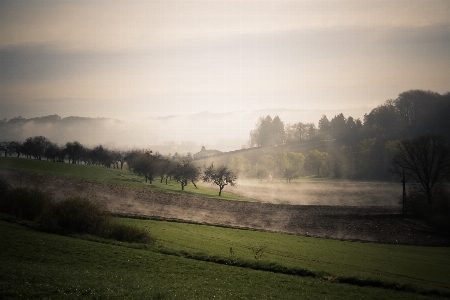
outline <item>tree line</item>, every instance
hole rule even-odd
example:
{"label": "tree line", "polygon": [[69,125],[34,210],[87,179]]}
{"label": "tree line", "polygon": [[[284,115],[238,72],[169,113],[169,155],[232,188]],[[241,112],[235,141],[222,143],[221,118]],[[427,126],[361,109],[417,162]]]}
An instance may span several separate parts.
{"label": "tree line", "polygon": [[450,134],[448,130],[450,123],[448,116],[450,112],[450,92],[443,95],[431,91],[417,90],[410,90],[400,94],[396,99],[386,100],[384,104],[380,105],[364,116],[364,120],[356,119],[350,116],[346,118],[342,113],[334,116],[330,121],[324,114],[318,122],[318,127],[313,123],[306,123],[284,124],[278,116],[271,118],[270,116],[262,117],[257,121],[255,129],[250,132],[249,146],[267,147],[297,142],[327,140],[357,141],[372,138],[392,139],[413,138],[428,134],[440,135],[449,140]]}
{"label": "tree line", "polygon": [[450,141],[450,117],[450,92],[443,95],[430,91],[418,90],[410,90],[400,94],[396,99],[389,99],[363,116],[363,120],[347,117],[342,114],[335,115],[331,120],[324,114],[318,122],[318,127],[313,123],[306,123],[284,124],[278,116],[271,118],[270,116],[260,117],[250,134],[249,147],[268,147],[297,144],[308,142],[337,141],[328,151],[328,161],[321,171],[323,176],[332,176],[340,178],[359,179],[391,179],[390,169],[396,144],[404,139],[411,139],[427,135],[436,135]]}
{"label": "tree line", "polygon": [[[328,153],[312,149],[307,156],[310,168],[314,166],[317,168],[317,176],[331,176],[339,178],[364,179],[391,179],[397,177],[403,184],[404,194],[403,198],[404,212],[406,203],[408,203],[408,211],[425,218],[432,223],[443,223],[445,228],[450,229],[450,196],[448,190],[448,180],[450,176],[450,130],[450,92],[443,95],[430,91],[412,90],[401,93],[396,99],[391,99],[373,109],[369,114],[365,114],[363,121],[351,117],[346,118],[342,113],[329,120],[324,114],[316,126],[312,123],[298,123],[285,125],[277,115],[273,120],[270,116],[260,118],[250,134],[249,146],[270,147],[308,142],[327,142]],[[274,165],[282,166],[282,154],[278,154],[279,158],[274,160]],[[409,187],[409,197],[406,196],[406,183]],[[266,156],[259,161],[271,161]],[[265,163],[266,168],[271,163]]]}
{"label": "tree line", "polygon": [[99,145],[91,149],[83,145],[77,141],[71,142],[67,142],[64,146],[60,146],[43,136],[28,137],[23,143],[15,141],[0,141],[0,152],[3,152],[4,156],[10,155],[11,156],[33,158],[39,160],[45,159],[55,162],[66,162],[74,164],[99,165],[109,168],[112,166],[115,168],[122,168],[125,161],[126,151],[115,150],[111,150]]}
{"label": "tree line", "polygon": [[193,161],[193,156],[189,153],[183,156],[178,154],[165,156],[157,152],[155,153],[150,150],[132,150],[128,151],[116,150],[111,150],[99,145],[93,148],[86,147],[77,141],[72,142],[68,142],[63,146],[59,146],[43,136],[28,137],[23,143],[12,141],[0,141],[0,151],[3,152],[5,157],[9,155],[14,155],[18,158],[22,156],[39,160],[45,159],[54,162],[64,162],[75,164],[96,165],[111,168],[123,169],[124,164],[127,163],[129,170],[145,178],[145,182],[152,184],[155,179],[159,178],[160,182],[168,184],[172,179],[181,184],[181,191],[191,182],[197,189],[196,183],[200,180],[213,183],[219,187],[219,197],[226,185],[234,186],[237,179],[235,172],[224,165],[216,167],[213,163],[207,167],[205,166],[203,172]]}

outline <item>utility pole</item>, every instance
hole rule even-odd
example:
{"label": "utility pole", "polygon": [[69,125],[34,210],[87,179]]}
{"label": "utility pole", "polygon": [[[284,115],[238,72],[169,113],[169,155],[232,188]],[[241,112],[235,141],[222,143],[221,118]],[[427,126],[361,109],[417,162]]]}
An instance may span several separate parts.
{"label": "utility pole", "polygon": [[405,183],[406,185],[405,172],[403,168],[402,180],[403,190],[402,205],[403,203],[403,215],[405,218],[406,212],[406,194]]}

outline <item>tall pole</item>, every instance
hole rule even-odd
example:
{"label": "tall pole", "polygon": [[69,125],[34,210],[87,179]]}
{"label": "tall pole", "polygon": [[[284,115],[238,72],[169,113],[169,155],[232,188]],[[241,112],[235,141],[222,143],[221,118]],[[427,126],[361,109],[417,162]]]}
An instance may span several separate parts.
{"label": "tall pole", "polygon": [[403,190],[403,199],[402,197],[403,201],[402,200],[403,208],[403,216],[407,215],[406,214],[406,195],[405,182],[406,184],[405,176],[405,172],[403,168],[403,176],[402,180]]}

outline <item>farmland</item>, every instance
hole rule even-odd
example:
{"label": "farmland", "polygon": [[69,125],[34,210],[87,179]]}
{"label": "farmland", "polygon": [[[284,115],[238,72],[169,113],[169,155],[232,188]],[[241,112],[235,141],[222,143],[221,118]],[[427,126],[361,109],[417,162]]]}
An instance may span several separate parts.
{"label": "farmland", "polygon": [[[163,192],[164,186],[157,184],[151,188],[129,172],[95,167],[86,176],[89,180],[80,181],[83,171],[72,171],[72,167],[87,167],[21,160],[21,171],[8,159],[0,158],[0,176],[15,184],[37,186],[52,193],[57,200],[69,195],[79,195],[106,203],[110,211],[122,215],[145,216],[151,219],[119,218],[119,221],[147,229],[157,240],[157,245],[148,247],[106,242],[99,243],[85,237],[77,238],[49,234],[1,221],[2,245],[1,258],[3,275],[0,284],[2,296],[14,298],[73,298],[80,297],[100,298],[105,297],[171,299],[210,298],[214,295],[219,299],[318,298],[374,298],[428,298],[435,294],[449,294],[448,271],[450,260],[448,247],[428,247],[340,241],[334,239],[353,239],[351,233],[380,225],[383,235],[371,237],[376,240],[385,237],[398,237],[414,227],[416,243],[421,237],[420,227],[396,218],[398,206],[389,207],[307,206],[248,202],[244,196],[237,197],[230,194],[227,200],[213,198],[215,190],[205,187],[180,193],[175,190]],[[265,262],[285,268],[309,270],[315,276],[309,277],[297,276],[250,269],[253,263]],[[366,287],[344,284],[338,278],[362,279]],[[235,260],[248,267],[240,268],[222,264]],[[51,164],[54,174],[44,174],[31,164],[43,171]],[[390,288],[374,288],[366,285],[376,283]],[[432,243],[446,242],[445,238],[437,236]],[[403,287],[404,291],[398,292],[389,283]],[[306,236],[321,236],[321,232],[332,240]],[[237,229],[246,227],[266,230],[262,231]],[[294,230],[296,235],[285,234],[289,229]],[[423,232],[425,243],[427,235],[434,232]],[[188,225],[179,220],[194,222]],[[398,225],[410,227],[398,229]],[[308,233],[303,232],[304,228],[310,229]],[[169,220],[173,222],[162,221],[155,218]],[[301,219],[309,214],[310,219]]]}

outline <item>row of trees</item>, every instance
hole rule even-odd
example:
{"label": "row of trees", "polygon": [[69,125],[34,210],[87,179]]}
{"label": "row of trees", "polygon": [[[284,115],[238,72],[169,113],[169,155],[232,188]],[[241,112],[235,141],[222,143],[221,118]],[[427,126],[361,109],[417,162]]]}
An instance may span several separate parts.
{"label": "row of trees", "polygon": [[125,161],[126,151],[110,150],[100,145],[91,149],[82,145],[82,144],[77,141],[66,143],[64,146],[60,146],[46,138],[42,136],[37,136],[33,137],[29,137],[22,143],[15,141],[0,141],[0,151],[3,152],[5,157],[8,155],[14,155],[18,157],[23,156],[40,160],[44,158],[56,162],[64,162],[66,161],[73,164],[80,163],[95,165],[99,165],[107,167],[122,168]]}
{"label": "row of trees", "polygon": [[67,143],[61,147],[42,136],[38,136],[27,138],[23,143],[12,141],[4,141],[0,142],[0,149],[4,154],[5,158],[8,155],[23,156],[40,160],[45,158],[54,162],[66,162],[76,164],[100,165],[108,168],[112,167],[122,169],[126,162],[130,170],[137,174],[144,177],[146,182],[152,183],[159,176],[161,184],[164,180],[166,184],[173,179],[180,183],[183,191],[185,186],[191,183],[197,188],[196,182],[201,180],[215,184],[219,187],[219,196],[226,185],[234,186],[237,179],[237,175],[225,166],[216,167],[212,164],[203,171],[194,163],[192,155],[181,156],[177,154],[164,156],[158,153],[154,153],[149,150],[134,150],[128,151],[110,150],[100,145],[91,149],[82,145],[77,141]]}
{"label": "row of trees", "polygon": [[170,155],[164,156],[159,153],[154,153],[148,150],[134,150],[127,153],[125,159],[128,164],[130,170],[139,175],[143,176],[147,182],[151,184],[158,176],[161,183],[165,182],[166,184],[173,179],[180,183],[182,191],[190,182],[197,188],[196,182],[201,181],[213,183],[219,187],[219,197],[224,187],[228,184],[234,186],[237,179],[237,175],[225,166],[216,167],[212,164],[208,167],[204,167],[203,173],[200,168],[195,164],[191,155],[182,156],[176,155],[172,156]]}
{"label": "row of trees", "polygon": [[238,174],[244,177],[257,178],[262,181],[271,178],[284,178],[288,183],[293,179],[309,174],[315,174],[319,176],[324,176],[324,170],[328,164],[328,153],[315,150],[311,150],[306,155],[306,156],[299,152],[290,152],[282,151],[272,154],[266,154],[255,158],[254,156],[252,160],[241,154],[235,154],[229,157],[225,163],[230,168],[234,170]]}
{"label": "row of trees", "polygon": [[363,120],[357,119],[350,116],[346,118],[342,113],[334,116],[331,120],[324,114],[318,122],[318,127],[313,123],[306,123],[284,124],[277,115],[272,121],[271,116],[261,117],[256,124],[255,129],[250,132],[249,146],[265,147],[297,142],[317,140],[326,140],[335,139],[349,141],[357,141],[363,139],[392,139],[413,138],[433,134],[442,136],[450,140],[450,133],[447,129],[450,125],[450,120],[448,116],[450,112],[450,92],[443,95],[430,91],[418,90],[411,90],[402,93],[395,99],[389,99],[383,104],[373,109],[370,113],[365,115]]}

